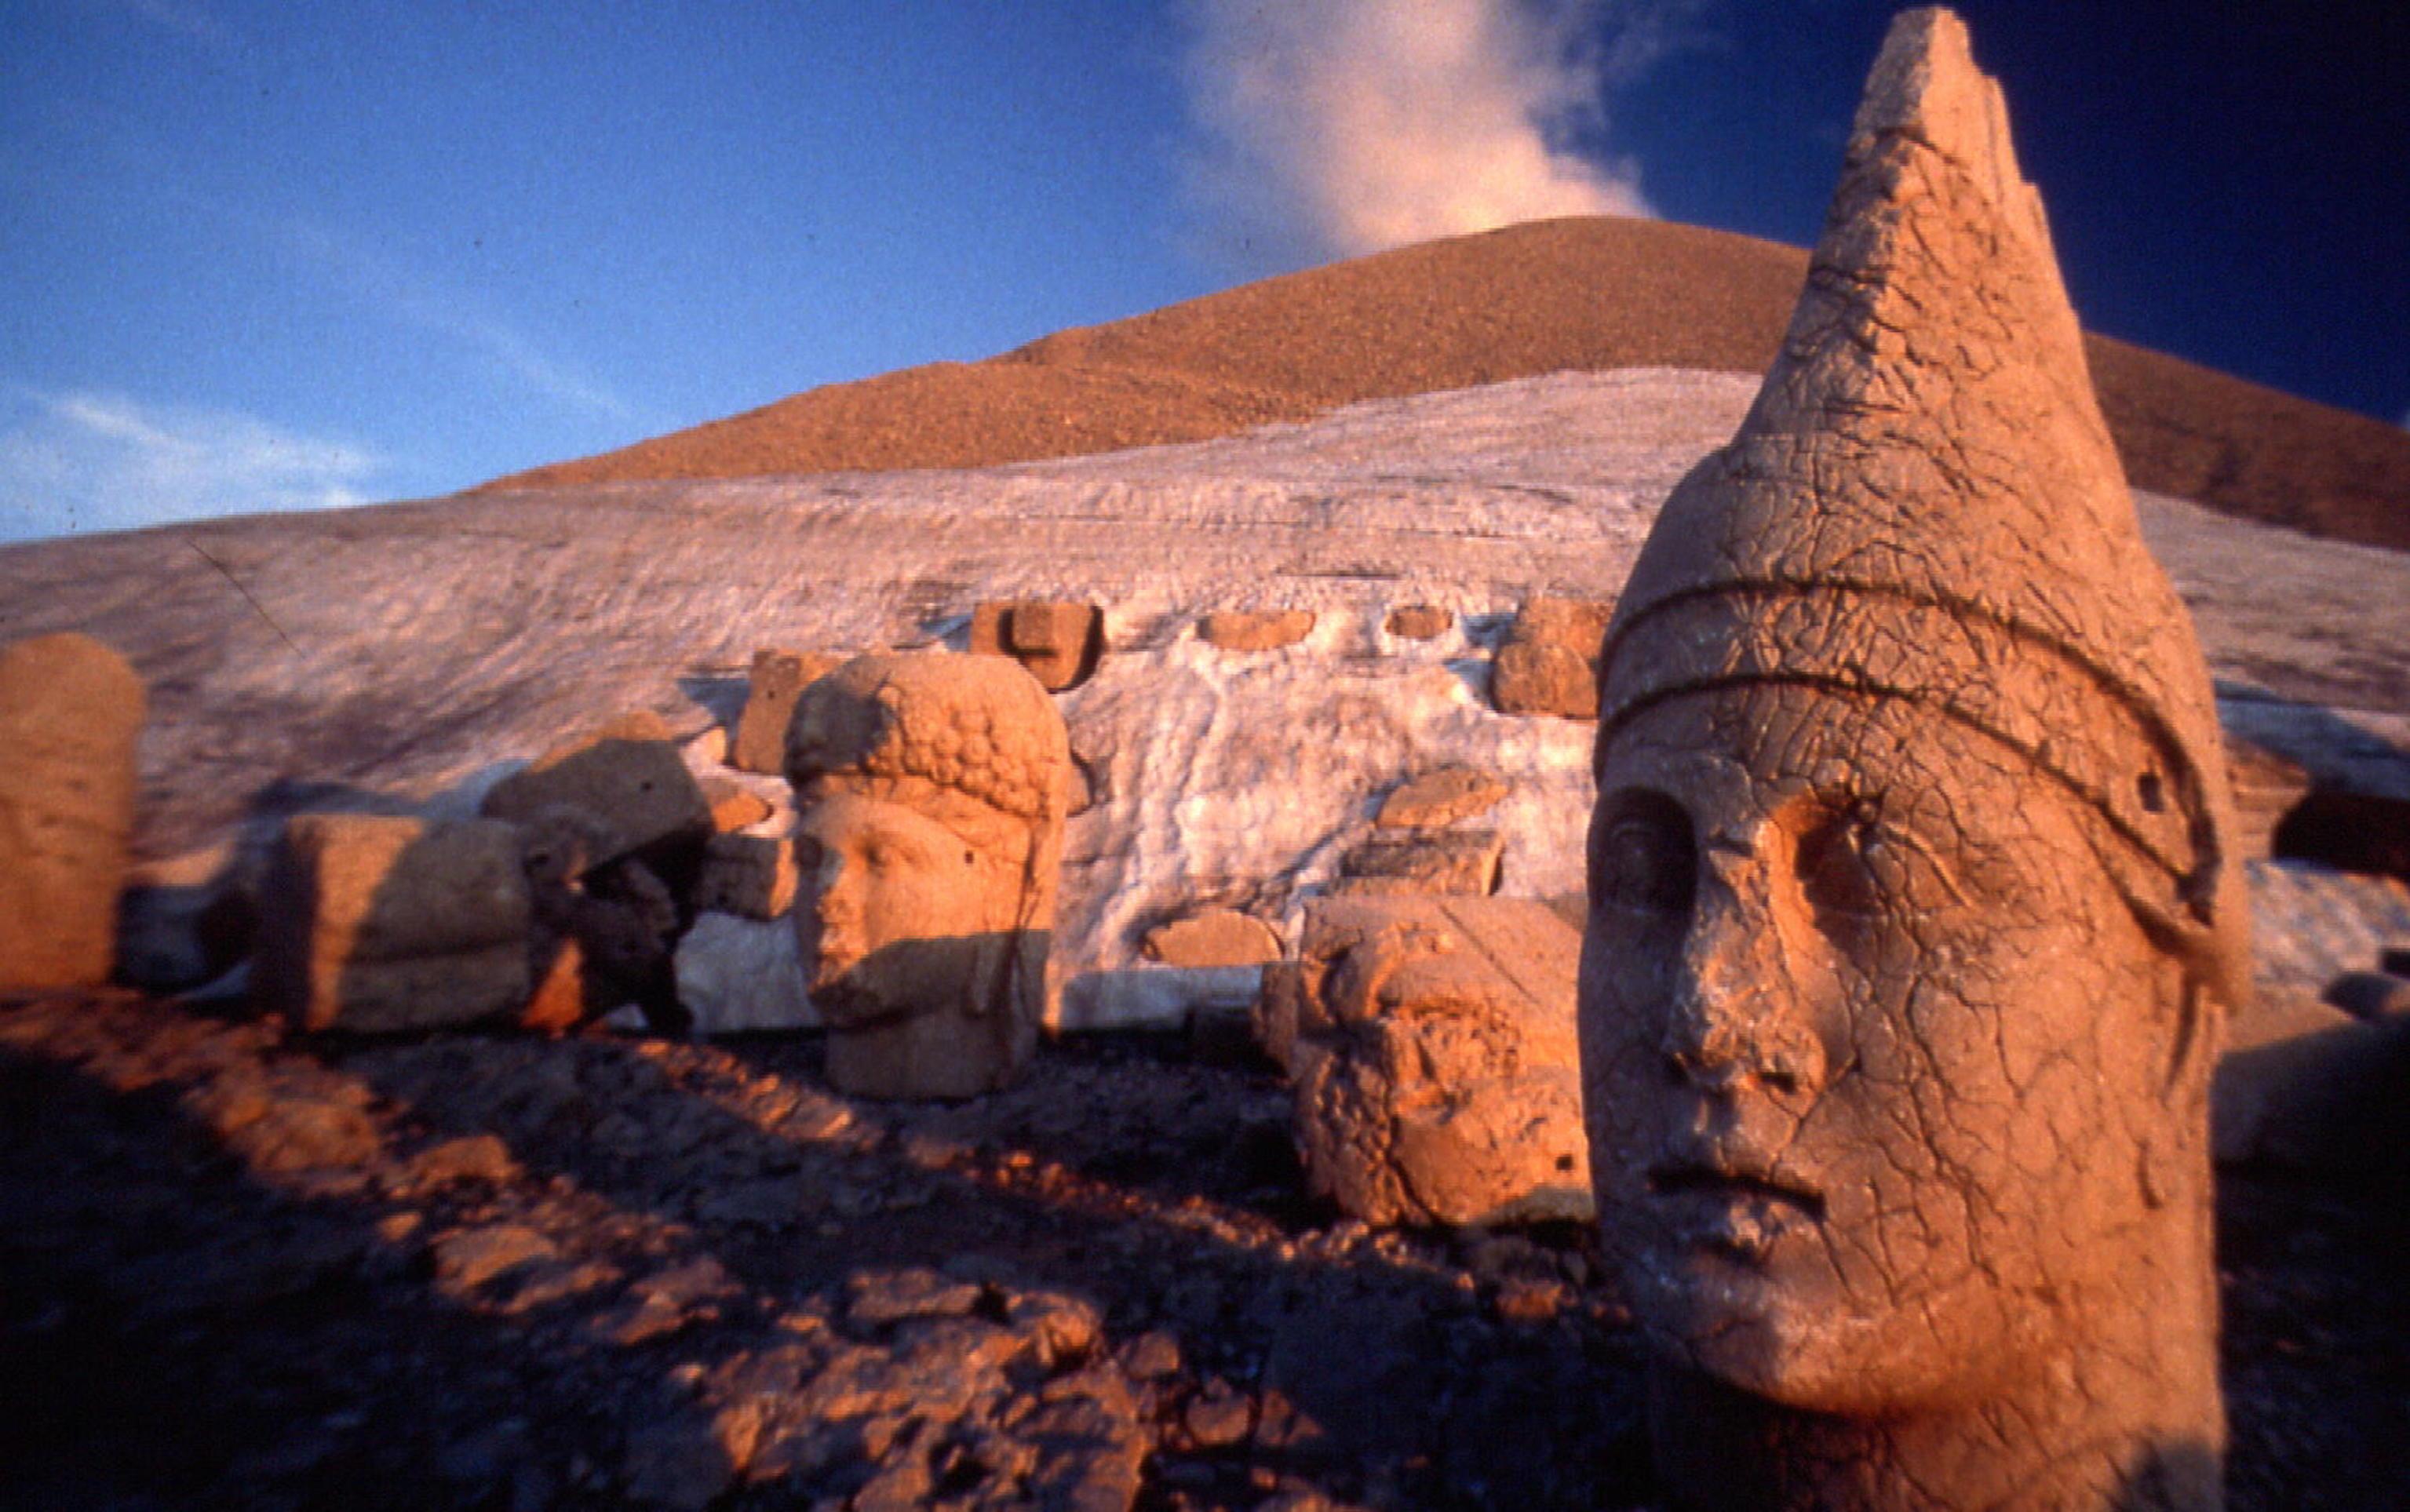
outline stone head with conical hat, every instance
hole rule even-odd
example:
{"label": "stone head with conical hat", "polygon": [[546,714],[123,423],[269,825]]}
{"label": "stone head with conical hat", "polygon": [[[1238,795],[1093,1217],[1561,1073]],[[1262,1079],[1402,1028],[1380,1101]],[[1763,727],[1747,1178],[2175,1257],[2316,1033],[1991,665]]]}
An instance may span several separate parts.
{"label": "stone head with conical hat", "polygon": [[1043,689],[1015,662],[932,652],[859,656],[811,684],[799,698],[788,731],[786,770],[797,792],[799,894],[793,912],[806,986],[829,1025],[828,1075],[840,1089],[871,1097],[962,1098],[1005,1085],[1024,1064],[1043,1017],[1069,757],[1066,726]]}
{"label": "stone head with conical hat", "polygon": [[1998,89],[1974,68],[1956,17],[1926,9],[1895,20],[1855,123],[1843,178],[1780,355],[1738,434],[1676,488],[1641,555],[1604,641],[1581,1009],[1586,1106],[1603,1221],[1657,1356],[1653,1420],[1662,1463],[1677,1489],[1706,1504],[1786,1505],[2214,1505],[2219,1447],[2204,1099],[2222,1018],[2247,983],[2246,944],[2212,690],[2187,616],[2141,541],[2034,191],[2017,174]]}

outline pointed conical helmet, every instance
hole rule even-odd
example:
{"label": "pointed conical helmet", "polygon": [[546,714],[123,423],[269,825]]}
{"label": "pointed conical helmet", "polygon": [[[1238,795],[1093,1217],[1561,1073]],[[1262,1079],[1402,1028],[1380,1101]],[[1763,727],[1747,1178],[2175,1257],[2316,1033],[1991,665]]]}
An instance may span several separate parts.
{"label": "pointed conical helmet", "polygon": [[2141,539],[2130,493],[2098,404],[2038,195],[2018,174],[1999,89],[1973,66],[1963,24],[1945,9],[1905,12],[1894,22],[1853,126],[1843,175],[1781,350],[1740,430],[1676,487],[1644,546],[1607,633],[1601,663],[1600,755],[1623,721],[1662,699],[1744,683],[1782,682],[1923,703],[2015,749],[2096,816],[2096,849],[2145,923],[2175,937],[2214,995],[2232,1007],[2248,979],[2247,940],[2212,686],[2186,612]]}

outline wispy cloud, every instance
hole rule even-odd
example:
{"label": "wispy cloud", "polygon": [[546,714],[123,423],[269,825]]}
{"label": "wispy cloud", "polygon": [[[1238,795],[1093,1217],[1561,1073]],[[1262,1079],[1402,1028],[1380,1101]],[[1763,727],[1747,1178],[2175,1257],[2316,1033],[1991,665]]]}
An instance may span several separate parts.
{"label": "wispy cloud", "polygon": [[320,223],[297,216],[250,225],[300,260],[348,286],[356,296],[385,314],[465,346],[511,377],[565,407],[625,423],[640,419],[635,411],[614,392],[544,352],[515,326],[462,291],[447,288],[360,240]]}
{"label": "wispy cloud", "polygon": [[1193,110],[1211,138],[1197,175],[1202,197],[1238,236],[1267,236],[1312,254],[1347,255],[1536,218],[1575,213],[1651,214],[1636,163],[1575,152],[1572,138],[1603,139],[1608,92],[1645,65],[1671,18],[1692,7],[1671,0],[1192,0],[1193,39],[1187,72]]}
{"label": "wispy cloud", "polygon": [[0,540],[129,528],[185,518],[239,513],[336,507],[366,502],[375,480],[390,471],[390,460],[352,443],[299,435],[251,415],[231,411],[143,403],[123,395],[84,391],[54,393],[15,387],[0,394]]}

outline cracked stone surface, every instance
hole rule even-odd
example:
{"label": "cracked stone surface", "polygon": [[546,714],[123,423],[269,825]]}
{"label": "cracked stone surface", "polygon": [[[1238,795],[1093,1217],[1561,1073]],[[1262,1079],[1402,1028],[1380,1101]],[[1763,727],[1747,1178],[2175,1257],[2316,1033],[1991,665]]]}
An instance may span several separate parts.
{"label": "cracked stone surface", "polygon": [[1585,1100],[1604,1229],[1653,1350],[1651,1430],[1660,1466],[1687,1505],[1820,1508],[2206,1508],[2223,1505],[2207,1094],[2224,1018],[2249,1002],[2248,914],[2210,677],[2181,601],[2148,552],[2096,400],[2037,195],[2018,175],[1998,88],[1974,67],[1964,25],[1944,9],[1895,18],[1859,109],[1842,178],[1783,350],[1737,435],[1676,488],[1631,575],[1602,649],[1598,773],[1580,1006]]}

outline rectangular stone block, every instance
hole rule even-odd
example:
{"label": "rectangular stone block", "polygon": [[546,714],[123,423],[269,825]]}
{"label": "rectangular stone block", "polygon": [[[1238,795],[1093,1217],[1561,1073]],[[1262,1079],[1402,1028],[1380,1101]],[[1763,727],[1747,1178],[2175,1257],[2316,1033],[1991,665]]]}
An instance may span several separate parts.
{"label": "rectangular stone block", "polygon": [[256,970],[261,1003],[301,1027],[370,1033],[446,1026],[517,1010],[529,995],[530,901],[515,826],[487,819],[439,824],[404,817],[310,813],[288,820],[262,891]]}
{"label": "rectangular stone block", "polygon": [[1335,894],[1424,894],[1483,897],[1496,892],[1504,840],[1497,832],[1482,830],[1378,831],[1342,858],[1342,876],[1329,890]]}
{"label": "rectangular stone block", "polygon": [[552,749],[527,768],[499,782],[481,805],[486,817],[525,823],[556,804],[579,809],[607,823],[612,842],[588,858],[595,865],[675,837],[700,838],[711,832],[711,808],[664,721],[647,712],[610,722],[580,738]]}
{"label": "rectangular stone block", "polygon": [[795,700],[806,687],[839,664],[842,659],[832,655],[774,647],[756,650],[751,666],[748,702],[740,717],[729,763],[739,770],[783,777],[785,740]]}

